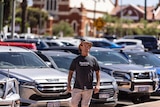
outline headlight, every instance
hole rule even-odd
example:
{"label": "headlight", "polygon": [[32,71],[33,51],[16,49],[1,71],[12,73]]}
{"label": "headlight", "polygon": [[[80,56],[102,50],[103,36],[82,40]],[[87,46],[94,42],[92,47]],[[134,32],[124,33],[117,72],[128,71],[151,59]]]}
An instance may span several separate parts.
{"label": "headlight", "polygon": [[33,81],[32,82],[24,81],[20,81],[20,85],[27,86],[32,86],[36,87],[37,84]]}
{"label": "headlight", "polygon": [[115,90],[116,89],[118,92],[118,86],[116,81],[115,79],[112,83]]}
{"label": "headlight", "polygon": [[117,88],[117,83],[115,79],[112,83],[114,87],[115,85]]}
{"label": "headlight", "polygon": [[102,71],[112,76],[113,76],[113,71],[109,69],[103,68],[101,68],[101,72]]}
{"label": "headlight", "polygon": [[156,70],[154,70],[152,71],[153,79],[154,79],[158,78],[158,74],[157,74]]}
{"label": "headlight", "polygon": [[2,98],[4,94],[4,85],[2,84],[0,84],[0,98]]}

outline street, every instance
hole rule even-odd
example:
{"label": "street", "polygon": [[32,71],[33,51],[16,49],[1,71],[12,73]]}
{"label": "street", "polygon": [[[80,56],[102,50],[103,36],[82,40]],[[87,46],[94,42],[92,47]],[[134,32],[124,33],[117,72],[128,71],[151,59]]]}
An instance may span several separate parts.
{"label": "street", "polygon": [[[146,105],[151,105],[150,104],[149,102],[156,102],[151,104],[154,105],[155,105],[160,102],[160,97],[160,96],[151,96],[150,99],[150,101],[146,102],[137,104],[134,104],[134,103],[129,100],[131,99],[122,99],[118,101],[116,106],[114,107],[133,107],[131,106],[138,107],[147,107],[145,106],[144,105],[146,103]],[[106,104],[92,104],[91,107],[111,107]],[[155,106],[153,107],[157,107],[159,106]],[[157,102],[158,100],[159,102]],[[143,105],[141,105],[142,103]],[[147,106],[149,107],[151,106]]]}

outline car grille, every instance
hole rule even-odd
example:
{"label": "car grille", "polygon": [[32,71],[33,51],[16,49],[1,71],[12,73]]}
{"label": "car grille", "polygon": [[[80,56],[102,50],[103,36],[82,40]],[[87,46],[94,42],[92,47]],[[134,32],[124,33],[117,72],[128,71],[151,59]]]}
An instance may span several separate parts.
{"label": "car grille", "polygon": [[133,73],[133,76],[134,80],[141,79],[150,79],[151,75],[150,77],[150,72],[144,72],[142,73]]}
{"label": "car grille", "polygon": [[67,88],[67,82],[63,83],[40,83],[37,88],[40,92],[45,93],[58,93],[65,92]]}
{"label": "car grille", "polygon": [[[112,82],[100,82],[100,86],[105,86],[112,85]],[[94,81],[93,86],[96,86],[96,82],[95,83]]]}
{"label": "car grille", "polygon": [[31,95],[29,99],[37,101],[49,100],[53,100],[66,99],[71,97],[71,93],[69,93],[65,95],[53,96],[42,96],[34,94],[32,96]]}
{"label": "car grille", "polygon": [[92,97],[96,99],[99,99],[99,94],[101,93],[110,95],[109,96],[109,98],[114,96],[115,92],[116,91],[112,88],[107,88],[109,89],[100,89],[100,92],[96,94],[92,94],[94,95]]}

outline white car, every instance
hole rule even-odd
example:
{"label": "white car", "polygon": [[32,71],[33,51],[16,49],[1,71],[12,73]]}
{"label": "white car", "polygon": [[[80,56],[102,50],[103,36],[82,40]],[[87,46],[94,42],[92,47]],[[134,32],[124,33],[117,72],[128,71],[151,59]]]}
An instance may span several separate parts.
{"label": "white car", "polygon": [[19,90],[18,81],[14,78],[9,78],[6,76],[2,74],[0,74],[0,106],[7,107],[5,106],[10,107],[20,107],[20,99]]}
{"label": "white car", "polygon": [[0,46],[0,74],[6,75],[7,76],[9,71],[9,77],[11,78],[15,78],[18,80],[19,84],[19,88],[20,102],[22,106],[33,107],[50,107],[48,106],[53,107],[67,106],[70,104],[71,94],[66,91],[67,87],[67,74],[62,72],[55,69],[50,68],[46,63],[31,50],[24,48],[9,46]]}
{"label": "white car", "polygon": [[145,50],[144,45],[143,45],[141,40],[133,39],[118,39],[113,42],[119,45],[124,46],[123,50],[127,50],[136,51],[144,51]]}
{"label": "white car", "polygon": [[2,40],[14,38],[19,38],[19,34],[15,33],[13,34],[13,38],[11,32],[7,32],[9,33],[1,33],[0,36],[1,41]]}
{"label": "white car", "polygon": [[62,43],[67,46],[79,46],[79,45],[81,41],[80,39],[68,38],[60,38],[55,40],[56,41],[58,41]]}

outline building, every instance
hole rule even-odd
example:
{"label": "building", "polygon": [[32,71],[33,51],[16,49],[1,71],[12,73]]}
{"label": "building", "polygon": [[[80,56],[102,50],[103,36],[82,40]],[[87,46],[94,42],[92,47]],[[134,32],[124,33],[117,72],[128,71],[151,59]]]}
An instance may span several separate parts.
{"label": "building", "polygon": [[[119,0],[115,0],[115,4],[110,0],[33,0],[33,5],[34,7],[38,7],[46,11],[50,14],[50,19],[47,25],[47,27],[45,31],[51,33],[52,29],[51,29],[54,24],[62,20],[66,21],[66,22],[70,23],[74,30],[75,35],[78,36],[95,36],[96,33],[94,27],[95,29],[94,24],[95,20],[102,17],[107,13],[113,16],[118,16],[119,18],[130,19],[134,20],[135,22],[139,22],[145,15],[146,13],[146,20],[150,21],[151,22],[160,20],[160,5],[157,5],[157,7],[150,6],[150,7],[139,6],[131,4],[129,5],[125,5],[123,6],[118,4]],[[145,14],[145,10],[146,8],[146,12]]]}
{"label": "building", "polygon": [[[117,2],[115,5],[115,8],[112,10],[111,15],[113,16],[117,16],[124,19],[130,19],[136,22],[139,22],[143,17],[145,20],[145,16],[147,21],[148,20],[150,22],[156,21],[160,21],[160,7],[158,4],[157,7],[151,6],[146,6],[146,13],[145,12],[145,6],[141,6],[132,4],[126,5],[119,5],[118,2],[118,0],[116,0]],[[146,16],[144,15],[146,14]]]}
{"label": "building", "polygon": [[[88,35],[90,36],[94,35],[94,25],[93,27],[94,20],[95,20],[100,17],[104,17],[102,16],[107,13],[111,13],[112,11],[115,7],[111,0],[33,0],[33,5],[34,7],[38,7],[49,12],[50,16],[53,17],[53,21],[52,22],[56,23],[62,20],[66,21],[66,22],[70,23],[74,30],[75,35],[78,36],[84,36]],[[52,23],[50,23],[51,25],[47,25],[51,27],[52,27]]]}

